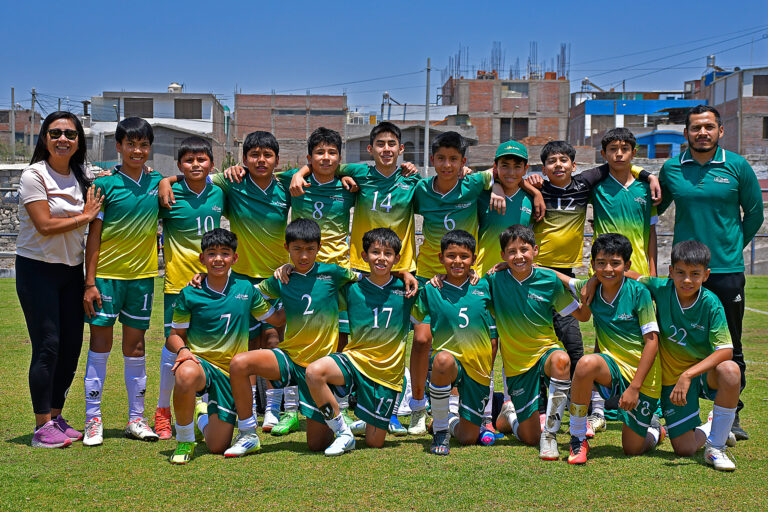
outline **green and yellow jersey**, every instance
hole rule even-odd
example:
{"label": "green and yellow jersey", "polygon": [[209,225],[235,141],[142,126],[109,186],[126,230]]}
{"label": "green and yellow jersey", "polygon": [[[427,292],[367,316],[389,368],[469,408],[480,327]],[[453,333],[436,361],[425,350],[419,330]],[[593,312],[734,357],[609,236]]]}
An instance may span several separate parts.
{"label": "green and yellow jersey", "polygon": [[[651,294],[645,286],[636,281],[625,278],[619,291],[610,303],[606,302],[602,295],[602,285],[598,285],[593,301],[590,305],[600,353],[610,355],[618,365],[622,375],[628,382],[632,382],[636,373],[645,344],[644,335],[653,332],[659,332]],[[661,366],[657,356],[639,391],[651,398],[659,398],[661,391]],[[570,283],[572,289],[577,296],[587,280],[572,279]]]}
{"label": "green and yellow jersey", "polygon": [[411,308],[417,297],[407,298],[404,283],[393,276],[385,286],[376,285],[366,277],[357,282],[348,284],[339,293],[339,308],[348,312],[350,332],[348,345],[342,351],[360,372],[368,378],[384,386],[397,391],[401,391],[404,375],[406,342],[410,328],[410,320]]}
{"label": "green and yellow jersey", "polygon": [[444,273],[444,269],[439,260],[441,238],[449,231],[457,229],[465,230],[477,238],[478,228],[478,216],[476,202],[483,190],[490,190],[493,184],[492,170],[482,172],[471,174],[459,180],[451,190],[444,194],[437,193],[434,188],[435,177],[422,180],[418,183],[414,196],[415,212],[423,216],[423,242],[419,249],[416,274],[417,276],[429,279],[437,274]]}
{"label": "green and yellow jersey", "polygon": [[[340,178],[335,177],[329,182],[320,184],[311,173],[307,178],[311,185],[305,191],[303,195],[290,198],[291,210],[291,219],[302,218],[312,219],[317,222],[321,230],[321,246],[316,258],[319,262],[336,264],[350,269],[348,237],[350,232],[350,212],[355,203],[355,195],[344,188]],[[294,169],[280,174],[280,179],[288,183],[298,169]]]}
{"label": "green and yellow jersey", "polygon": [[501,261],[499,235],[511,225],[519,224],[527,226],[531,224],[533,209],[533,204],[529,195],[523,189],[519,189],[511,196],[506,197],[506,211],[503,215],[490,208],[490,192],[486,191],[481,194],[477,203],[479,222],[479,234],[477,248],[477,256],[475,265],[479,274],[483,275],[497,263]]}
{"label": "green and yellow jersey", "polygon": [[632,264],[631,269],[643,275],[650,275],[648,246],[650,235],[650,227],[658,222],[657,207],[653,206],[649,184],[634,180],[627,186],[622,185],[611,174],[592,188],[591,201],[593,206],[594,226],[594,236],[609,233],[620,233],[628,238],[633,248],[631,260]]}
{"label": "green and yellow jersey", "polygon": [[298,365],[305,367],[316,360],[335,351],[338,343],[339,313],[338,292],[345,284],[358,280],[359,274],[334,264],[316,263],[305,275],[295,270],[290,275],[289,284],[282,284],[278,279],[271,277],[258,285],[258,289],[266,299],[281,299],[286,313],[286,321],[285,336],[279,347]]}
{"label": "green and yellow jersey", "polygon": [[374,165],[362,164],[345,164],[340,166],[339,175],[353,177],[359,188],[356,198],[352,223],[350,257],[352,267],[361,270],[368,270],[368,265],[361,257],[363,236],[368,230],[384,227],[392,229],[402,241],[401,260],[393,267],[392,271],[408,271],[412,272],[416,269],[415,258],[415,227],[413,198],[417,185],[422,178],[418,175],[403,178],[399,169],[390,176],[384,176]]}
{"label": "green and yellow jersey", "polygon": [[432,347],[434,352],[446,351],[454,355],[464,368],[471,379],[487,387],[490,383],[490,375],[492,368],[492,356],[491,333],[495,328],[493,318],[489,310],[491,296],[487,281],[481,279],[477,285],[471,285],[468,280],[461,286],[456,286],[444,280],[442,290],[428,284],[420,290],[417,301],[413,306],[411,314],[415,323],[429,323],[433,338]]}
{"label": "green and yellow jersey", "polygon": [[94,183],[97,189],[101,190],[104,198],[101,210],[97,217],[103,221],[96,276],[99,278],[123,280],[153,277],[157,275],[157,225],[159,208],[158,199],[158,185],[163,176],[155,170],[149,174],[142,172],[137,182],[122,172],[120,166],[116,166],[111,176],[98,177]]}
{"label": "green and yellow jersey", "polygon": [[272,276],[274,269],[289,261],[284,247],[286,227],[290,205],[290,196],[287,185],[274,177],[266,189],[261,189],[248,174],[240,183],[232,183],[221,173],[212,176],[212,182],[224,192],[224,215],[230,222],[230,228],[238,236],[238,261],[233,265],[232,270],[246,276],[263,279]]}
{"label": "green and yellow jersey", "polygon": [[202,237],[206,232],[219,227],[224,201],[222,190],[208,183],[200,194],[191,191],[184,180],[171,185],[176,200],[171,209],[160,208],[160,217],[163,222],[165,273],[164,294],[177,294],[189,281],[197,273],[205,272],[205,266],[200,263],[201,243]]}
{"label": "green and yellow jersey", "polygon": [[206,278],[200,288],[189,286],[183,288],[175,302],[172,327],[176,329],[186,329],[187,343],[194,355],[205,360],[229,375],[230,360],[238,353],[248,350],[249,319],[251,315],[261,320],[268,318],[274,311],[247,279],[230,275],[227,284],[222,293],[210,289]]}
{"label": "green and yellow jersey", "polygon": [[682,373],[719,349],[733,348],[732,342],[723,307],[717,296],[709,290],[702,287],[695,302],[687,308],[683,308],[679,301],[673,280],[653,277],[641,277],[639,281],[647,287],[656,303],[660,335],[659,351],[663,386],[674,385]]}
{"label": "green and yellow jersey", "polygon": [[662,203],[658,210],[663,213],[672,201],[676,203],[673,245],[684,240],[697,240],[708,246],[711,252],[710,268],[713,273],[744,272],[743,249],[758,231],[764,220],[762,193],[756,175],[747,161],[739,155],[718,147],[712,160],[704,165],[698,164],[687,150],[677,158],[667,160],[660,171],[659,179],[662,190]]}
{"label": "green and yellow jersey", "polygon": [[552,314],[553,307],[563,317],[578,309],[578,304],[566,289],[553,271],[545,268],[533,267],[531,273],[526,279],[519,281],[507,270],[487,276],[493,300],[492,305],[495,316],[500,348],[506,376],[510,377],[522,374],[531,369],[547,351],[553,348],[564,348],[555,333]]}

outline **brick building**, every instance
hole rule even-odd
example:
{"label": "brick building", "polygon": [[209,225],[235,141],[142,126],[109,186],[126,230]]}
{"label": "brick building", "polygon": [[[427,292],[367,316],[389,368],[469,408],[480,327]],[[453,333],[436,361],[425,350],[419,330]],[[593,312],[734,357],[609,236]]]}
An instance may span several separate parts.
{"label": "brick building", "polygon": [[269,131],[275,135],[280,145],[280,165],[293,165],[306,162],[307,149],[306,140],[315,129],[322,126],[338,131],[345,141],[345,127],[347,119],[347,97],[343,95],[319,95],[235,94],[235,146],[233,151],[236,158],[241,158],[241,145],[246,135],[253,131],[260,130]]}
{"label": "brick building", "polygon": [[685,83],[686,97],[705,100],[720,112],[724,128],[724,134],[720,142],[722,147],[743,155],[768,155],[768,66],[759,68],[743,69],[736,68],[734,72],[715,71],[705,74],[702,78]]}
{"label": "brick building", "polygon": [[[30,147],[30,134],[32,114],[31,109],[17,109],[14,116],[15,120],[15,134],[16,151],[17,155],[22,154],[22,146]],[[12,111],[8,110],[0,110],[0,144],[9,149],[11,138],[11,129],[10,122]],[[36,111],[34,113],[34,133],[32,133],[32,146],[36,143],[40,128],[42,124],[42,117],[40,113]],[[27,152],[31,154],[31,150],[27,149]]]}
{"label": "brick building", "polygon": [[569,101],[569,82],[563,77],[559,77],[553,72],[546,72],[543,79],[505,80],[483,73],[481,78],[471,79],[449,77],[442,87],[442,104],[458,105],[457,124],[462,121],[476,128],[478,143],[471,153],[470,164],[491,164],[498,144],[511,139],[519,140],[529,137],[552,139],[565,139],[568,125]]}

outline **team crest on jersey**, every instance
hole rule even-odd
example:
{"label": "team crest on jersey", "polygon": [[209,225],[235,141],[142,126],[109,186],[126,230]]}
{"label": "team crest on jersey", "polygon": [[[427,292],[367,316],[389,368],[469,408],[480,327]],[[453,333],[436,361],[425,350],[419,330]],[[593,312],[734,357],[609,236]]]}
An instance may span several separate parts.
{"label": "team crest on jersey", "polygon": [[335,202],[343,202],[345,198],[337,196],[332,196],[330,199]]}
{"label": "team crest on jersey", "polygon": [[528,294],[528,299],[537,301],[542,302],[546,302],[546,299],[543,297],[534,293],[530,292]]}
{"label": "team crest on jersey", "polygon": [[691,323],[690,326],[691,328],[696,330],[705,331],[706,329],[705,327],[699,324],[695,323]]}
{"label": "team crest on jersey", "polygon": [[147,192],[147,195],[152,196],[157,196],[158,194],[158,189],[152,189]]}
{"label": "team crest on jersey", "polygon": [[456,207],[458,209],[464,209],[469,207],[472,206],[472,203],[460,203],[462,204],[457,204]]}
{"label": "team crest on jersey", "polygon": [[249,295],[240,293],[240,294],[235,295],[235,299],[242,300],[248,300],[250,299]]}
{"label": "team crest on jersey", "polygon": [[483,297],[486,297],[485,292],[476,289],[471,291],[471,294]]}
{"label": "team crest on jersey", "polygon": [[283,202],[277,201],[273,201],[271,204],[280,208],[284,208],[287,207],[287,204]]}
{"label": "team crest on jersey", "polygon": [[532,210],[526,206],[523,206],[520,208],[520,212],[521,211],[528,214],[532,214]]}
{"label": "team crest on jersey", "polygon": [[318,275],[316,279],[320,281],[328,281],[328,282],[332,281],[332,280],[331,276],[325,275]]}
{"label": "team crest on jersey", "polygon": [[410,190],[411,188],[411,186],[405,183],[398,183],[397,186],[399,188],[402,190]]}
{"label": "team crest on jersey", "polygon": [[403,297],[404,295],[405,297],[405,291],[401,290],[393,290],[391,293],[394,295]]}
{"label": "team crest on jersey", "polygon": [[713,181],[717,183],[729,184],[730,183],[729,179],[723,177],[717,176],[715,177],[714,177]]}
{"label": "team crest on jersey", "polygon": [[646,201],[645,198],[640,197],[636,197],[634,200],[634,201],[639,203],[643,205],[644,206],[646,205]]}
{"label": "team crest on jersey", "polygon": [[219,212],[219,214],[222,210],[221,207],[217,206],[212,206],[212,211]]}
{"label": "team crest on jersey", "polygon": [[617,316],[617,318],[620,320],[632,320],[634,319],[634,315],[630,314],[622,313]]}

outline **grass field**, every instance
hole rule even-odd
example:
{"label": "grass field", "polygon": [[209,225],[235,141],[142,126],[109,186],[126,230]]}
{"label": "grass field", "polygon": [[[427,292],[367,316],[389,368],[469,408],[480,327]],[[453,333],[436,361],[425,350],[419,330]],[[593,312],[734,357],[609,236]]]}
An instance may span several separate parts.
{"label": "grass field", "polygon": [[[747,311],[744,324],[745,355],[748,362],[748,386],[742,397],[747,406],[742,415],[742,425],[752,437],[732,450],[738,470],[731,474],[718,473],[703,463],[702,451],[693,458],[675,457],[668,440],[648,456],[627,458],[620,449],[620,424],[613,423],[593,441],[588,465],[573,468],[565,462],[541,462],[537,450],[505,438],[492,447],[453,447],[447,459],[428,454],[429,436],[389,438],[383,450],[361,448],[340,458],[330,459],[306,450],[302,431],[280,439],[262,435],[263,453],[232,461],[208,454],[204,446],[198,446],[196,458],[188,466],[172,466],[166,461],[175,446],[175,440],[147,444],[123,438],[127,409],[120,349],[114,350],[110,359],[104,405],[105,441],[102,447],[86,448],[80,442],[65,450],[43,450],[30,448],[33,419],[26,376],[31,350],[12,279],[0,280],[0,451],[0,509],[155,509],[167,508],[244,510],[254,506],[264,510],[330,509],[359,510],[430,510],[481,509],[486,511],[527,509],[640,510],[768,510],[768,340],[768,314]],[[152,327],[147,335],[147,412],[151,415],[156,402],[161,338],[161,283],[158,279]],[[86,338],[78,372],[69,395],[65,415],[76,428],[82,428],[84,419],[83,376],[87,346]],[[748,278],[747,307],[768,312],[768,277]],[[567,434],[559,434],[561,455],[567,454]],[[582,324],[585,340],[593,339],[590,325]],[[706,416],[712,405],[702,401],[702,416]]]}

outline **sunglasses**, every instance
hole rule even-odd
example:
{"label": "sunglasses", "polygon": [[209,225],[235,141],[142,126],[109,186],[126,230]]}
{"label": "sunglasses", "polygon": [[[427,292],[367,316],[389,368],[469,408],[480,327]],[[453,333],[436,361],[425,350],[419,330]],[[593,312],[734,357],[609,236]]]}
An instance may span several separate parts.
{"label": "sunglasses", "polygon": [[62,134],[69,140],[72,141],[76,140],[78,137],[78,131],[71,129],[66,129],[64,130],[56,128],[57,129],[49,129],[47,132],[51,139],[55,140],[60,138]]}

